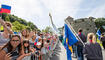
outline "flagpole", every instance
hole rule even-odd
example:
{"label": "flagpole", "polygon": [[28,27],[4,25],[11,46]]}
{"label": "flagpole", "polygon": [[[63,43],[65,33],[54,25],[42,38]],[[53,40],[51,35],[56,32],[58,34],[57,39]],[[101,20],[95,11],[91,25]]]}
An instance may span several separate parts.
{"label": "flagpole", "polygon": [[71,30],[74,34],[75,36],[83,45],[85,48],[85,45],[83,41],[81,39],[77,34],[71,25],[66,19],[65,22],[70,26],[68,27],[72,29]]}

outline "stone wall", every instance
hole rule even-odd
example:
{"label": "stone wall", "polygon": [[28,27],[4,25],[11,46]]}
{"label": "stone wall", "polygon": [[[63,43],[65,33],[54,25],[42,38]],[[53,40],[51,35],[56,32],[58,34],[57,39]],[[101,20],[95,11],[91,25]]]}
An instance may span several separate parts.
{"label": "stone wall", "polygon": [[69,16],[68,18],[67,16],[66,20],[69,22],[76,32],[78,32],[78,29],[81,28],[83,29],[83,33],[86,35],[91,32],[96,33],[96,27],[94,21],[95,18],[91,17],[87,18],[83,18],[74,20],[73,18]]}

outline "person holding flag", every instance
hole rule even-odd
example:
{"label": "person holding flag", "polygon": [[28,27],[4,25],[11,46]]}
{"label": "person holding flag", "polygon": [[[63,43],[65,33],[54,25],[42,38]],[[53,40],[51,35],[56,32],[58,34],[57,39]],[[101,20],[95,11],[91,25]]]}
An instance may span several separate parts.
{"label": "person holding flag", "polygon": [[[79,41],[77,45],[77,54],[78,60],[84,60],[83,53],[83,44]],[[86,44],[86,38],[84,34],[83,35],[83,31],[80,27],[78,31],[78,36],[80,37],[84,44],[85,42]]]}
{"label": "person holding flag", "polygon": [[64,36],[65,42],[64,40],[64,45],[66,49],[67,55],[67,60],[72,60],[71,56],[72,52],[72,45],[78,42],[77,38],[75,36],[71,30],[66,23],[64,26],[65,34],[65,38]]}

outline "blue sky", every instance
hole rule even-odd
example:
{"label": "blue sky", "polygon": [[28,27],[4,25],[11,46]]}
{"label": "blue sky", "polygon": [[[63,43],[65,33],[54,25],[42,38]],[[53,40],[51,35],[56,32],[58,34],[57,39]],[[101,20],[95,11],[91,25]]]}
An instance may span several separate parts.
{"label": "blue sky", "polygon": [[19,17],[28,20],[26,21],[30,21],[34,23],[39,29],[43,29],[47,26],[51,26],[49,15],[49,11],[52,14],[53,20],[56,26],[58,27],[62,27],[64,24],[64,19],[68,17],[69,16],[73,17],[74,19],[81,18],[85,18],[91,16],[98,18],[99,17],[105,17],[105,0],[0,0],[1,5],[2,4],[6,4],[12,6],[11,14],[13,14]]}

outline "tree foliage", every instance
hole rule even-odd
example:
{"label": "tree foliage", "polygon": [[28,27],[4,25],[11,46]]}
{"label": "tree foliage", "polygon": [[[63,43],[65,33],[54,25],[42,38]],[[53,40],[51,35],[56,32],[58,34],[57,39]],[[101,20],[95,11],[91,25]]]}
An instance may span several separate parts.
{"label": "tree foliage", "polygon": [[5,21],[10,21],[9,16],[6,16],[5,19]]}
{"label": "tree foliage", "polygon": [[104,30],[102,26],[105,26],[105,18],[97,18],[96,20],[95,18],[95,23],[97,28],[99,29],[100,27],[101,31],[101,32],[105,32],[105,28]]}
{"label": "tree foliage", "polygon": [[12,26],[12,30],[16,31],[20,31],[27,28],[28,27],[22,24],[17,21],[16,21],[12,23],[13,27]]}
{"label": "tree foliage", "polygon": [[63,27],[59,27],[61,28],[58,28],[60,34],[64,33],[63,32]]}
{"label": "tree foliage", "polygon": [[46,28],[42,30],[42,32],[46,32],[47,34],[47,32],[52,33],[53,32],[51,27],[49,26],[46,27]]}
{"label": "tree foliage", "polygon": [[9,21],[13,24],[13,28],[12,28],[15,32],[16,30],[19,31],[23,29],[27,28],[31,30],[33,30],[37,29],[37,26],[32,23],[33,22],[28,22],[25,20],[17,17],[17,16],[5,13],[3,13],[0,15],[4,21]]}

